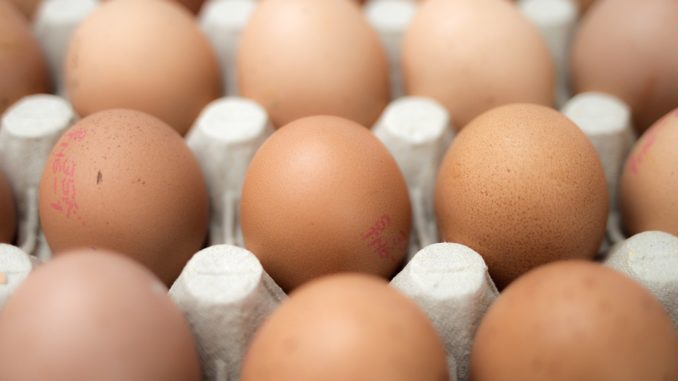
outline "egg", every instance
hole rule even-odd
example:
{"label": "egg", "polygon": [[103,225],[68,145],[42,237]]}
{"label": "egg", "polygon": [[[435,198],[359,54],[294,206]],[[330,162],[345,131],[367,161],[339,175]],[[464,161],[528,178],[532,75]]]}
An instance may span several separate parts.
{"label": "egg", "polygon": [[121,255],[99,251],[81,250],[57,258],[40,267],[25,280],[7,301],[0,314],[0,364],[3,380],[22,381],[38,380],[65,381],[116,380],[137,381],[161,380],[166,381],[198,381],[202,379],[196,343],[181,312],[169,297],[166,288],[148,271]]}
{"label": "egg", "polygon": [[45,59],[27,21],[12,4],[4,0],[0,0],[0,115],[11,105],[24,96],[37,93],[44,93],[49,91],[49,77]]}
{"label": "egg", "polygon": [[678,334],[665,310],[644,288],[627,277],[599,264],[581,261],[564,261],[543,266],[523,276],[506,289],[490,308],[479,326],[472,349],[470,368],[473,381],[536,380],[566,381],[577,380],[618,381],[661,381],[678,379]]}
{"label": "egg", "polygon": [[395,161],[383,144],[369,130],[354,122],[334,116],[316,116],[297,120],[277,130],[257,151],[245,175],[240,207],[242,231],[246,247],[258,257],[264,268],[283,289],[290,290],[311,279],[330,273],[345,271],[358,271],[389,277],[400,265],[406,253],[411,229],[411,208],[405,180]]}
{"label": "egg", "polygon": [[407,95],[433,97],[450,111],[455,128],[461,129],[472,119],[483,112],[503,104],[521,102],[535,103],[550,106],[554,104],[555,67],[546,44],[533,24],[525,18],[512,3],[501,0],[430,0],[422,3],[404,37],[402,52],[403,77]]}
{"label": "egg", "polygon": [[[170,1],[174,1],[180,4],[181,4],[193,13],[198,14],[204,2],[204,0],[167,0]],[[103,0],[106,1],[110,1],[108,0]]]}
{"label": "egg", "polygon": [[4,175],[0,171],[0,243],[13,243],[16,231],[16,208],[15,206],[11,188]]}
{"label": "egg", "polygon": [[678,109],[675,109],[657,122],[641,136],[633,148],[626,162],[623,172],[620,185],[620,207],[622,215],[623,224],[627,233],[631,235],[650,230],[658,230],[678,235],[678,175]]}
{"label": "egg", "polygon": [[471,122],[455,139],[443,159],[436,182],[435,207],[440,232],[443,240],[465,244],[479,253],[487,263],[491,277],[499,287],[504,287],[523,273],[541,264],[561,259],[578,258],[591,258],[596,254],[605,232],[608,209],[607,187],[601,163],[591,143],[575,124],[558,112],[543,106],[527,104],[514,104],[496,108],[483,114]]}
{"label": "egg", "polygon": [[85,19],[75,32],[67,52],[65,73],[67,93],[76,111],[83,116],[111,108],[129,108],[145,112],[160,118],[182,134],[186,133],[204,106],[221,95],[221,77],[216,56],[206,37],[198,27],[194,18],[189,12],[173,2],[154,1],[118,0],[103,3]]}
{"label": "egg", "polygon": [[9,0],[9,2],[14,4],[19,11],[30,21],[43,0]]}
{"label": "egg", "polygon": [[430,322],[415,304],[392,288],[383,280],[371,276],[352,274],[342,274],[325,277],[307,284],[296,291],[273,313],[256,334],[245,357],[241,377],[242,381],[353,380],[383,380],[398,381],[403,380],[436,381],[449,380],[443,345]]}
{"label": "egg", "polygon": [[620,98],[631,106],[635,126],[640,133],[678,105],[678,49],[675,49],[675,39],[678,34],[678,2],[668,0],[600,0],[590,11],[580,24],[573,41],[571,55],[571,74],[573,87],[576,93],[592,91],[607,92]]}
{"label": "egg", "polygon": [[279,127],[302,117],[325,114],[347,118],[366,126],[372,126],[390,99],[390,90],[386,54],[375,31],[370,27],[360,9],[354,2],[342,0],[261,0],[242,34],[237,57],[238,81],[242,95],[257,101],[267,109],[275,126]]}
{"label": "egg", "polygon": [[83,119],[66,131],[56,144],[49,157],[40,183],[39,206],[41,225],[50,247],[58,257],[63,251],[79,247],[110,249],[128,255],[148,267],[167,285],[171,285],[191,256],[202,247],[208,230],[208,196],[204,179],[196,159],[182,138],[166,124],[155,117],[136,111],[118,109],[99,112]]}

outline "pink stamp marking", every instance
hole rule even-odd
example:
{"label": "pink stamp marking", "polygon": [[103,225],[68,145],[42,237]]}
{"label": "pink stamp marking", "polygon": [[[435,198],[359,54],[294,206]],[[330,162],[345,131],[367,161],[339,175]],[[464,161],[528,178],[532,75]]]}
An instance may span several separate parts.
{"label": "pink stamp marking", "polygon": [[401,231],[388,233],[388,229],[391,225],[391,218],[387,215],[383,215],[364,233],[362,235],[362,240],[366,242],[373,252],[375,254],[381,258],[395,260],[393,253],[404,250],[407,244],[407,236]]}
{"label": "pink stamp marking", "polygon": [[78,209],[77,196],[77,192],[75,182],[75,176],[77,167],[76,163],[69,158],[67,154],[68,149],[73,143],[82,141],[86,137],[87,131],[81,128],[72,130],[66,133],[64,141],[57,146],[58,151],[55,154],[51,164],[51,168],[53,176],[52,190],[57,199],[55,202],[50,203],[51,208],[57,212],[64,213],[68,219],[73,215],[77,214]]}
{"label": "pink stamp marking", "polygon": [[667,125],[672,118],[678,118],[678,109],[662,119],[655,125],[646,132],[643,138],[644,140],[638,151],[629,158],[628,164],[633,174],[636,175],[639,173],[640,165],[645,161],[656,141],[659,131]]}

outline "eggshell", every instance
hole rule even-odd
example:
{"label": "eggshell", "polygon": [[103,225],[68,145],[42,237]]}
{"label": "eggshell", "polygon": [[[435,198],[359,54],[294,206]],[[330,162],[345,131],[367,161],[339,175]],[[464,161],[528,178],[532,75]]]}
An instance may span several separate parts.
{"label": "eggshell", "polygon": [[262,0],[258,5],[241,37],[237,61],[240,90],[243,96],[256,100],[267,109],[275,126],[279,127],[302,117],[324,114],[340,116],[371,127],[390,100],[390,93],[386,55],[375,31],[370,27],[358,6],[354,2],[343,0]]}
{"label": "eggshell", "polygon": [[662,118],[643,134],[633,148],[624,168],[620,186],[620,203],[623,223],[629,235],[634,235],[643,231],[658,230],[678,235],[678,108]]}
{"label": "eggshell", "polygon": [[4,0],[0,0],[0,115],[11,105],[25,95],[49,92],[49,78],[45,59],[27,21],[12,4]]}
{"label": "eggshell", "polygon": [[[180,4],[181,4],[193,13],[198,14],[204,2],[204,0],[167,0],[170,1],[174,1]],[[109,0],[105,0],[103,1],[107,1]]]}
{"label": "eggshell", "polygon": [[506,289],[489,309],[478,330],[471,355],[471,377],[474,381],[535,380],[568,381],[574,380],[617,381],[658,381],[678,379],[678,334],[664,309],[643,287],[623,275],[601,265],[582,261],[565,261],[544,266],[526,274]]}
{"label": "eggshell", "polygon": [[139,112],[127,110],[108,110],[84,118],[64,133],[48,158],[40,185],[40,220],[48,242],[57,257],[62,251],[79,247],[106,248],[129,255],[148,267],[168,285],[172,284],[189,258],[202,247],[207,233],[208,217],[208,197],[204,178],[192,153],[179,135],[159,119]]}
{"label": "eggshell", "polygon": [[8,300],[0,314],[0,364],[3,380],[22,381],[42,380],[59,381],[123,380],[130,381],[162,380],[167,381],[200,381],[201,374],[196,345],[185,319],[160,282],[149,272],[123,256],[99,251],[83,250],[70,253],[45,264],[32,273]]}
{"label": "eggshell", "polygon": [[636,129],[642,132],[660,118],[678,105],[678,51],[675,47],[678,34],[678,2],[668,0],[599,0],[581,22],[573,41],[571,56],[571,71],[573,88],[577,93],[592,91],[607,92],[620,98],[631,106]]}
{"label": "eggshell", "polygon": [[242,370],[242,381],[353,380],[383,380],[398,381],[402,380],[439,381],[449,379],[443,346],[430,322],[414,303],[389,286],[385,281],[370,276],[351,274],[341,274],[327,277],[311,282],[292,294],[264,324],[257,333],[246,356]]}
{"label": "eggshell", "polygon": [[528,102],[550,106],[554,104],[555,67],[547,46],[536,27],[524,17],[514,5],[502,0],[430,0],[422,3],[404,37],[402,55],[403,73],[407,95],[433,97],[448,109],[454,121],[453,125],[460,129],[476,116],[499,105],[517,102]]}
{"label": "eggshell", "polygon": [[380,141],[364,127],[345,119],[328,116],[318,116],[300,119],[277,130],[257,151],[246,173],[240,206],[242,230],[246,247],[258,257],[265,269],[283,289],[290,290],[311,279],[326,274],[343,271],[359,271],[389,277],[401,263],[407,250],[411,226],[411,209],[405,181],[394,159]]}
{"label": "eggshell", "polygon": [[566,258],[592,258],[597,252],[605,231],[608,209],[608,194],[603,169],[596,152],[588,139],[575,124],[557,111],[539,105],[515,104],[500,107],[485,113],[474,120],[456,137],[443,160],[437,179],[435,201],[437,219],[442,238],[447,241],[465,244],[479,253],[486,262],[493,279],[500,289],[525,272],[541,264]]}
{"label": "eggshell", "polygon": [[76,111],[83,116],[111,108],[127,108],[139,110],[160,118],[184,135],[204,106],[221,95],[221,77],[216,57],[207,39],[199,29],[193,16],[179,5],[165,1],[116,0],[103,3],[85,19],[75,32],[68,49],[66,61],[66,89]]}
{"label": "eggshell", "polygon": [[43,0],[9,0],[9,2],[14,4],[19,11],[27,18],[25,19],[31,20],[37,9]]}
{"label": "eggshell", "polygon": [[0,243],[13,243],[16,231],[16,210],[11,188],[2,172],[0,172]]}

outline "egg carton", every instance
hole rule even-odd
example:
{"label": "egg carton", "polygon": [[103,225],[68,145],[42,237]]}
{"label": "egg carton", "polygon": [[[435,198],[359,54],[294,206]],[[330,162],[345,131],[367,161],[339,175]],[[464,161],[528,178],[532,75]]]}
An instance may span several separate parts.
{"label": "egg carton", "polygon": [[[238,213],[239,197],[246,168],[257,148],[273,131],[264,109],[252,101],[232,96],[214,102],[207,106],[186,138],[206,177],[211,200],[210,245],[194,255],[169,291],[171,296],[184,312],[197,338],[206,380],[235,380],[239,378],[240,363],[257,328],[287,296],[265,271],[254,255],[244,248]],[[498,294],[480,255],[468,247],[452,243],[439,243],[433,203],[433,193],[437,168],[454,136],[448,113],[436,102],[426,98],[402,97],[402,83],[393,83],[394,100],[372,129],[393,155],[405,176],[412,200],[414,225],[407,264],[391,281],[391,285],[416,302],[432,321],[445,346],[452,379],[468,379],[468,358],[474,334],[483,315]],[[0,161],[16,196],[19,213],[18,247],[0,244],[0,308],[6,298],[34,268],[51,256],[38,222],[38,187],[42,169],[52,147],[64,131],[78,119],[66,100],[57,96],[39,95],[26,98],[5,112],[0,127]],[[660,300],[678,327],[678,238],[662,232],[645,232],[630,238],[624,236],[616,209],[615,197],[611,197],[611,210],[606,238],[600,252],[608,265],[638,280]],[[612,96],[594,93],[582,94],[570,99],[564,81],[558,89],[562,110],[589,136],[601,158],[611,196],[615,194],[622,164],[634,139],[631,127],[628,107]],[[237,95],[233,57],[239,34],[248,17],[254,0],[214,0],[207,3],[200,17],[200,24],[217,50],[230,94]],[[91,11],[91,6],[80,0],[45,0],[34,25],[46,52],[57,57],[49,60],[51,69],[60,72],[56,67],[75,26]],[[561,73],[566,71],[566,52],[571,29],[577,19],[572,13],[572,2],[565,0],[520,1],[520,6],[545,35]],[[399,79],[399,41],[416,8],[410,0],[371,0],[366,6],[366,15],[379,32],[390,58],[392,75]],[[71,3],[70,16],[57,17],[55,10],[58,4]],[[228,7],[241,7],[229,16]]]}
{"label": "egg carton", "polygon": [[[206,177],[212,203],[209,247],[195,254],[170,290],[170,294],[186,315],[197,338],[207,380],[233,380],[238,378],[240,363],[257,328],[287,295],[264,270],[255,256],[244,248],[238,222],[239,195],[247,166],[258,147],[273,131],[264,109],[252,101],[235,97],[216,100],[206,107],[187,136],[187,142],[196,155]],[[484,313],[498,294],[480,255],[467,247],[452,243],[438,243],[432,199],[436,170],[453,136],[448,113],[435,102],[426,98],[404,97],[391,103],[372,130],[391,151],[402,170],[411,193],[415,220],[413,241],[408,262],[390,283],[417,303],[429,317],[445,344],[450,372],[459,380],[467,379],[469,353],[475,331]],[[67,101],[54,95],[38,95],[25,98],[5,112],[0,130],[0,153],[17,155],[15,160],[2,160],[16,193],[23,194],[26,207],[19,209],[33,213],[20,213],[20,226],[30,226],[34,238],[42,237],[37,226],[25,222],[37,219],[37,187],[42,168],[28,170],[27,163],[44,162],[58,136],[77,119]],[[656,295],[678,325],[678,274],[677,269],[678,238],[665,233],[646,232],[626,240],[622,235],[606,261],[613,267],[637,279]],[[615,166],[606,167],[606,171],[617,171],[626,151],[627,140],[614,138],[628,132],[628,110],[623,107],[600,107],[600,103],[620,106],[619,101],[604,94],[586,94],[575,98],[569,111],[591,138],[610,143],[599,153],[618,158]],[[24,244],[26,251],[3,244],[0,259],[0,304],[41,260],[25,253],[38,253],[44,243]]]}

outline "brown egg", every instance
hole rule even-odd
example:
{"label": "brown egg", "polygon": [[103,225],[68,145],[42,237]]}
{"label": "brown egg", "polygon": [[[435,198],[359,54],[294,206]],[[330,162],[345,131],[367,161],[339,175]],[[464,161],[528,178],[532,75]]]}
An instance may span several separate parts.
{"label": "brown egg", "polygon": [[422,3],[404,37],[402,57],[403,74],[407,93],[411,95],[426,96],[436,99],[449,110],[457,129],[463,128],[471,119],[485,111],[500,105],[517,102],[527,102],[551,106],[554,102],[555,70],[548,48],[534,25],[525,18],[513,4],[499,0],[432,0]]}
{"label": "brown egg", "polygon": [[564,261],[543,266],[520,278],[503,292],[490,308],[482,321],[475,338],[471,356],[471,378],[475,381],[532,380],[569,381],[575,380],[586,381],[662,381],[678,379],[678,334],[665,310],[644,288],[627,277],[599,264],[581,261]]}
{"label": "brown egg", "polygon": [[139,110],[160,118],[184,135],[204,106],[221,95],[221,79],[216,57],[207,39],[200,30],[191,14],[181,7],[171,2],[158,1],[118,0],[104,3],[88,16],[75,32],[67,54],[66,71],[66,88],[76,110],[80,115],[84,116],[110,108],[127,108]]}
{"label": "brown egg", "polygon": [[0,172],[0,243],[13,243],[16,231],[16,208],[15,206],[11,188],[2,172]]}
{"label": "brown egg", "polygon": [[577,0],[576,3],[578,4],[580,16],[586,13],[589,9],[596,1],[597,0]]}
{"label": "brown egg", "polygon": [[39,380],[62,381],[122,380],[129,381],[198,381],[202,379],[196,344],[182,313],[167,295],[167,289],[149,272],[123,256],[99,251],[84,250],[72,252],[49,262],[33,272],[8,300],[0,315],[0,365],[3,380],[22,381]]}
{"label": "brown egg", "polygon": [[430,322],[414,303],[389,286],[385,281],[370,276],[351,274],[341,274],[327,277],[311,282],[292,294],[269,318],[256,334],[244,361],[241,380],[246,381],[348,380],[433,381],[449,380],[443,345]]}
{"label": "brown egg", "polygon": [[[193,13],[198,14],[204,2],[204,0],[171,0],[169,1],[174,1],[184,6],[188,9]],[[106,0],[104,1],[108,1],[110,0]]]}
{"label": "brown egg", "polygon": [[29,20],[32,19],[37,9],[43,0],[9,0],[9,2],[14,4],[19,11]]}
{"label": "brown egg", "polygon": [[49,78],[45,59],[27,21],[12,4],[4,0],[0,0],[0,115],[10,106],[22,97],[31,94],[49,92]]}
{"label": "brown egg", "polygon": [[641,132],[678,105],[678,51],[675,47],[678,34],[678,2],[669,0],[599,0],[582,21],[574,38],[571,55],[571,69],[573,89],[577,92],[598,91],[610,93],[624,100],[631,107],[636,127]]}
{"label": "brown egg", "polygon": [[602,167],[593,146],[577,126],[557,111],[539,105],[515,104],[497,108],[483,114],[470,123],[455,139],[445,156],[438,174],[435,199],[437,219],[442,238],[447,241],[462,243],[476,250],[486,260],[491,276],[499,287],[503,287],[522,274],[539,265],[560,259],[577,258],[592,258],[597,252],[605,231],[608,208],[607,188]]}
{"label": "brown egg", "polygon": [[659,230],[678,236],[678,108],[661,119],[645,132],[635,145],[625,165],[620,186],[620,207],[622,214],[622,219],[627,233],[631,235],[650,230]]}
{"label": "brown egg", "polygon": [[367,129],[351,121],[336,117],[318,116],[300,119],[278,130],[257,151],[246,173],[241,202],[241,223],[246,247],[257,256],[266,270],[284,290],[290,290],[311,279],[326,274],[343,271],[357,271],[388,277],[398,268],[407,250],[411,225],[411,211],[407,187],[397,164],[383,144]]}
{"label": "brown egg", "polygon": [[241,37],[238,55],[238,80],[242,95],[257,101],[267,109],[275,126],[279,127],[301,117],[324,114],[343,117],[371,127],[387,104],[390,94],[386,56],[376,33],[368,24],[360,9],[354,3],[344,0],[263,0],[259,4]]}
{"label": "brown egg", "polygon": [[168,285],[172,284],[190,257],[201,248],[207,233],[208,215],[208,197],[204,178],[192,153],[179,135],[159,119],[139,112],[127,110],[110,110],[94,114],[81,120],[68,130],[57,143],[48,160],[40,185],[40,219],[48,243],[57,256],[63,251],[79,247],[106,248],[129,255],[149,268]]}

